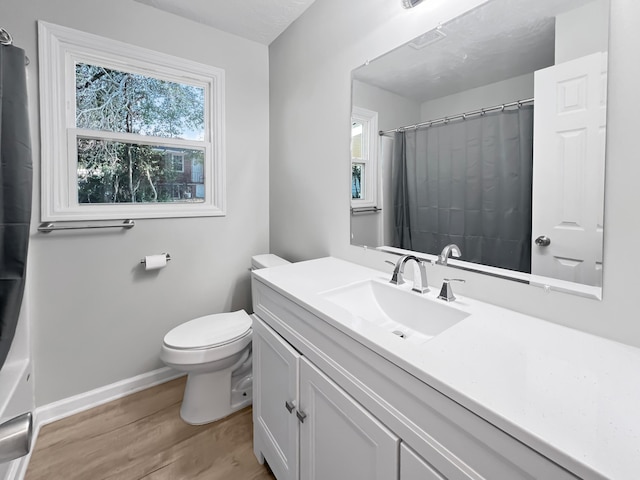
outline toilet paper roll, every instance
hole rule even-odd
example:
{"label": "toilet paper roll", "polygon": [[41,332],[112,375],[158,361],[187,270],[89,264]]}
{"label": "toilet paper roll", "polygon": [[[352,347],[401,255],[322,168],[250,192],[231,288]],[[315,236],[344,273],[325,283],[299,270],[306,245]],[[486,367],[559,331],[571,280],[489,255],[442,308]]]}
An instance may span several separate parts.
{"label": "toilet paper roll", "polygon": [[166,254],[159,254],[153,255],[145,256],[145,270],[149,271],[150,270],[155,270],[163,268],[167,265],[167,258]]}

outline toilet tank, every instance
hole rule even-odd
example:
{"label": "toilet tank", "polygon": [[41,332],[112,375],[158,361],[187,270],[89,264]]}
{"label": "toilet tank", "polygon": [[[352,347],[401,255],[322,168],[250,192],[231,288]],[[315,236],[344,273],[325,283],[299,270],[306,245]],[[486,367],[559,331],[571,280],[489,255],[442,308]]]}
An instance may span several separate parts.
{"label": "toilet tank", "polygon": [[290,262],[274,254],[260,254],[252,257],[251,262],[251,266],[252,270],[267,268],[289,264]]}

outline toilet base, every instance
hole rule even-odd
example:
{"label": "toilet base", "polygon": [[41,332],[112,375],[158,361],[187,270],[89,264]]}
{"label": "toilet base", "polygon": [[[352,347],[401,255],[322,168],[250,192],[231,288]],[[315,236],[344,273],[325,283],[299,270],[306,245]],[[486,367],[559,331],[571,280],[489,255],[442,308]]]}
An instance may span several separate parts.
{"label": "toilet base", "polygon": [[203,373],[192,373],[188,375],[180,413],[181,418],[187,423],[194,425],[200,425],[209,423],[225,417],[236,411],[252,404],[252,377],[250,372],[240,376],[232,376],[232,369],[227,369],[222,371]]}
{"label": "toilet base", "polygon": [[231,404],[231,394],[230,390],[231,370],[205,373],[192,373],[188,375],[180,413],[181,418],[187,423],[194,425],[206,424],[222,418],[237,410]]}

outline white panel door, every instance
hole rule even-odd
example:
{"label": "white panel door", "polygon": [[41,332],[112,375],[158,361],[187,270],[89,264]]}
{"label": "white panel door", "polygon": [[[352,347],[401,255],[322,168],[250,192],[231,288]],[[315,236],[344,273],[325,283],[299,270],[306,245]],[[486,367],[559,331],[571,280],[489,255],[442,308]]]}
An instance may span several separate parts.
{"label": "white panel door", "polygon": [[399,439],[327,377],[302,357],[300,364],[300,463],[300,475],[302,480],[393,480],[398,478],[398,451]]}
{"label": "white panel door", "polygon": [[401,442],[400,457],[400,480],[445,480],[445,478],[441,475],[421,457],[417,454],[405,444]]}
{"label": "white panel door", "polygon": [[[607,53],[596,53],[535,72],[534,148],[533,177],[532,273],[593,286],[601,286],[603,220],[605,131],[606,125]],[[539,237],[547,237],[551,242],[546,246],[535,243]],[[546,243],[542,238],[538,243]]]}
{"label": "white panel door", "polygon": [[297,480],[299,472],[298,464],[299,454],[299,432],[296,411],[298,392],[298,373],[300,354],[284,341],[264,323],[254,315],[253,360],[254,390],[253,417],[254,423],[254,452],[258,458],[264,457],[278,480]]}

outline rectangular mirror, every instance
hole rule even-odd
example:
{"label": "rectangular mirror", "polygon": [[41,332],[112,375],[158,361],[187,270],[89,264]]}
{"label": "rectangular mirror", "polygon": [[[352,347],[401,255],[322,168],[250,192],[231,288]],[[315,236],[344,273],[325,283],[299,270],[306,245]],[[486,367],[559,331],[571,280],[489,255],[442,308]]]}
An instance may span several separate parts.
{"label": "rectangular mirror", "polygon": [[449,265],[590,297],[601,298],[602,283],[603,221],[609,0],[491,0],[461,16],[352,71],[351,243],[398,253],[415,252],[424,258],[435,258],[447,244],[458,244],[463,255]]}

